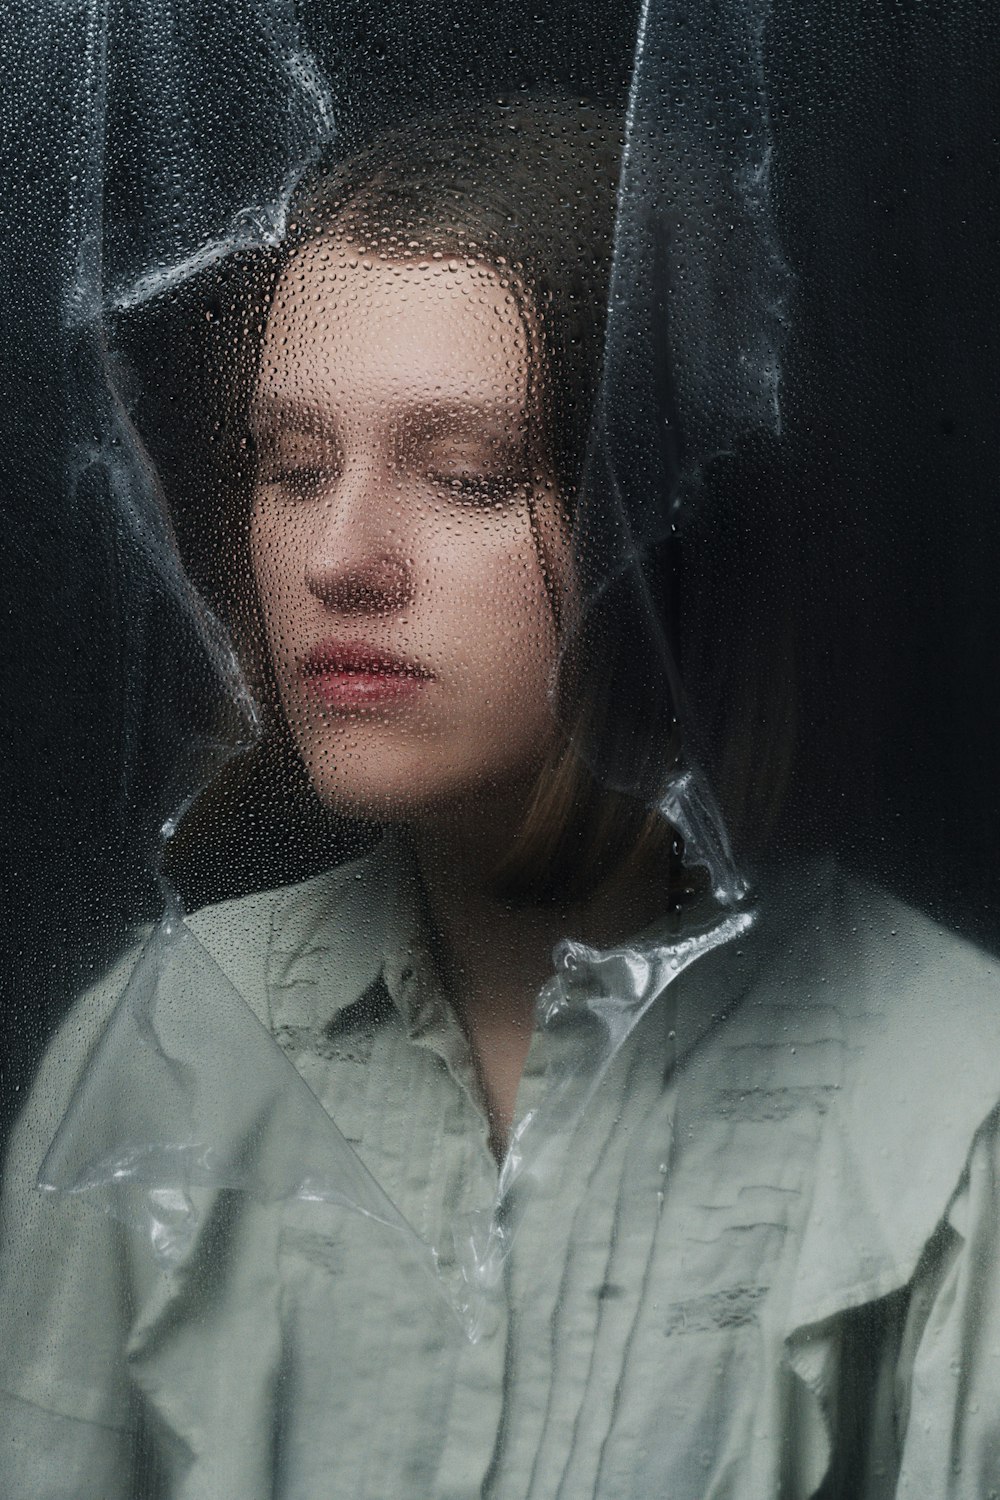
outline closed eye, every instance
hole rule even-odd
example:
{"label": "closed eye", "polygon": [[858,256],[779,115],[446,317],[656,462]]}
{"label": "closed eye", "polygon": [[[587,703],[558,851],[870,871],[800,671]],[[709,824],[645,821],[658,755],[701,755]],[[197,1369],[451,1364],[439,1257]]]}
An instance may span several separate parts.
{"label": "closed eye", "polygon": [[274,487],[294,497],[311,497],[327,489],[338,479],[342,469],[341,449],[335,434],[314,420],[307,420],[309,413],[296,413],[294,409],[284,421],[272,414],[251,428],[251,439],[256,459],[256,483],[262,487]]}
{"label": "closed eye", "polygon": [[464,472],[444,471],[430,471],[427,477],[433,483],[459,498],[470,502],[484,504],[495,504],[522,494],[527,484],[526,476],[518,476],[511,472],[487,473],[472,471]]}
{"label": "closed eye", "polygon": [[310,494],[329,487],[336,480],[337,472],[333,467],[314,465],[287,465],[274,464],[262,466],[257,478],[260,484],[278,486],[290,491]]}

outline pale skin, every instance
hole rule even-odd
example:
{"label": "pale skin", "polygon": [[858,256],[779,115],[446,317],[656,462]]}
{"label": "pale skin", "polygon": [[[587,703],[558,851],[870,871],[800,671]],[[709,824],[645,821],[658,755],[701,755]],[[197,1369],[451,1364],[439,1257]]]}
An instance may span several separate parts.
{"label": "pale skin", "polygon": [[[649,919],[648,893],[622,882],[583,909],[510,907],[492,892],[491,877],[523,812],[555,728],[549,699],[559,648],[554,599],[564,616],[574,602],[566,508],[543,464],[529,407],[530,336],[514,299],[495,272],[480,264],[432,257],[385,261],[331,235],[296,254],[281,279],[267,328],[254,414],[259,460],[252,525],[253,565],[283,709],[319,797],[341,811],[411,828],[433,923],[442,940],[444,979],[474,1055],[495,1154],[502,1157],[515,1116],[517,1091],[532,1034],[536,995],[551,970],[551,946],[566,933],[605,942]],[[338,674],[324,699],[301,663],[325,643],[349,641],[356,653],[390,654],[407,665],[400,697],[379,698],[376,677],[371,702],[337,699]]]}

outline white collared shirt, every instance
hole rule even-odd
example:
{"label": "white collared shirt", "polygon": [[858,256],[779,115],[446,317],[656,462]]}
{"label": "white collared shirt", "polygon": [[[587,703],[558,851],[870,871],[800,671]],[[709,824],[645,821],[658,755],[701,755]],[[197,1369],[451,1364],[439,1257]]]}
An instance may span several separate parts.
{"label": "white collared shirt", "polygon": [[113,1500],[150,1495],[189,1500],[427,1497],[504,1500],[765,1500],[828,1493],[866,1500],[901,1494],[981,1500],[1000,1484],[1000,1264],[994,1231],[1000,1176],[995,1110],[1000,1094],[1000,988],[992,962],[886,895],[852,885],[828,868],[763,891],[763,919],[711,938],[728,915],[676,918],[609,954],[566,945],[545,993],[519,1094],[511,1157],[499,1174],[466,1041],[426,954],[410,876],[391,843],[354,866],[167,923],[75,1008],[48,1052],[9,1158],[0,1293],[0,1452],[8,1453],[12,1500]]}

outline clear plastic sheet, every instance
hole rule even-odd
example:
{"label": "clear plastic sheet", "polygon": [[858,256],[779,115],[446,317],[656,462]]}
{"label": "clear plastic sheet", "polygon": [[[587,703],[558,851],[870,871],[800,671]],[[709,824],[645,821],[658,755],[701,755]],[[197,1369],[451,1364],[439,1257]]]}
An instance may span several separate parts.
{"label": "clear plastic sheet", "polygon": [[[786,277],[768,216],[767,179],[770,139],[759,63],[763,18],[722,9],[710,27],[687,28],[691,55],[677,47],[671,7],[646,7],[640,19],[622,155],[600,390],[575,525],[584,587],[579,632],[604,650],[620,630],[630,659],[652,654],[637,695],[660,711],[658,683],[672,690],[671,716],[681,712],[679,680],[654,612],[645,607],[648,559],[669,535],[679,498],[703,455],[755,424],[778,428],[779,339]],[[85,95],[93,135],[106,136],[103,173],[97,149],[78,201],[81,255],[68,318],[93,332],[115,313],[132,313],[231,257],[281,245],[296,184],[337,134],[329,91],[286,6],[262,9],[249,34],[220,12],[121,15],[98,37]],[[41,1176],[49,1192],[111,1192],[110,1208],[135,1224],[136,1185],[147,1195],[137,1220],[164,1265],[189,1254],[197,1226],[192,1189],[240,1189],[268,1201],[320,1198],[416,1234],[364,1170],[332,1120],[316,1109],[300,1084],[196,948],[186,948],[177,909],[158,928],[61,1125]],[[520,1119],[504,1157],[494,1202],[481,1227],[458,1226],[460,1285],[452,1294],[473,1338],[483,1314],[478,1302],[496,1291],[517,1225],[506,1201],[514,1181],[554,1169],[556,1142],[566,1145],[589,1099],[648,1006],[700,954],[745,932],[751,916],[720,916],[678,942],[605,956],[571,941],[558,949],[556,979],[538,1001],[540,1031],[560,1023],[566,977],[584,956],[591,966],[623,959],[624,985],[594,1009],[592,1035],[551,1069],[541,1103]],[[113,404],[99,421],[108,449],[86,459],[102,468],[115,504],[198,622],[204,649],[251,734],[258,715],[217,626],[176,566],[163,521],[168,509],[134,427],[123,413],[112,354],[103,381]],[[603,743],[593,769],[604,783],[644,799],[683,839],[687,863],[705,868],[716,898],[733,907],[747,894],[718,808],[699,772],[666,764],[629,768],[632,716],[612,700],[608,717],[622,722]],[[125,1073],[161,1136],[131,1138],[128,1113],[112,1127],[105,1103]],[[177,133],[158,111],[142,111],[142,87],[155,77],[174,99],[182,76],[183,126]],[[671,127],[658,107],[662,89],[692,90],[704,103]],[[177,41],[227,57],[224,80],[187,68]],[[746,53],[746,77],[722,94],[716,72],[735,48]],[[666,319],[650,322],[646,288],[654,283],[670,301],[671,342]],[[159,988],[173,996],[172,1041],[165,1040],[154,999]],[[723,317],[713,284],[729,287],[746,282]],[[717,391],[719,367],[741,372],[736,393]],[[727,220],[726,239],[704,241],[705,204],[716,226]],[[737,144],[723,163],[708,152],[716,134]],[[114,100],[122,95],[139,115],[139,135],[127,110],[118,124]],[[245,1096],[246,1119],[227,1097],[232,1087]],[[571,657],[577,641],[570,625],[562,649]],[[243,1060],[232,1050],[243,1033],[250,1051]],[[427,1266],[440,1262],[439,1247],[427,1245]],[[636,693],[618,667],[623,696]],[[665,414],[675,421],[658,440]]]}
{"label": "clear plastic sheet", "polygon": [[[790,313],[791,275],[778,242],[769,199],[773,146],[763,68],[763,45],[770,4],[722,4],[696,19],[679,6],[646,3],[639,17],[634,67],[627,108],[601,375],[589,437],[585,484],[574,524],[585,594],[581,620],[567,632],[566,652],[579,645],[616,683],[620,729],[601,744],[581,744],[602,780],[653,802],[665,768],[642,758],[646,736],[635,732],[637,700],[648,723],[690,718],[675,649],[656,606],[658,561],[694,499],[706,464],[735,449],[754,431],[781,435],[782,352]],[[715,888],[736,900],[742,885],[727,856],[723,820],[696,765],[674,766],[673,785],[659,792],[683,825],[694,857],[706,859]]]}
{"label": "clear plastic sheet", "polygon": [[[114,1216],[148,1239],[155,1260],[167,1270],[191,1259],[213,1195],[222,1190],[250,1193],[264,1203],[326,1202],[361,1215],[410,1239],[418,1248],[418,1259],[473,1341],[487,1322],[524,1207],[526,1183],[555,1173],[591,1098],[631,1033],[672,981],[707,952],[745,936],[754,921],[750,912],[707,919],[678,939],[601,952],[567,940],[555,955],[556,974],[538,997],[537,1020],[541,1036],[569,1029],[572,1043],[558,1050],[546,1071],[539,1103],[519,1118],[503,1160],[492,1205],[453,1225],[453,1246],[425,1245],[368,1171],[250,1008],[174,910],[152,934],[79,1084],[41,1168],[39,1184],[46,1193],[92,1194]],[[437,1267],[446,1260],[457,1274],[437,1283]]]}
{"label": "clear plastic sheet", "polygon": [[[929,372],[948,317],[941,244],[920,241],[919,296],[889,285],[894,241],[862,294],[824,238],[838,203],[858,251],[876,193],[815,126],[800,160],[794,138],[853,77],[846,53],[814,44],[812,8],[759,0],[505,14],[265,0],[36,5],[11,42],[26,83],[11,93],[22,160],[44,159],[53,210],[21,193],[24,266],[38,220],[38,265],[10,295],[25,352],[35,338],[48,371],[12,403],[41,497],[10,534],[36,540],[58,515],[82,582],[63,612],[96,647],[65,702],[97,705],[73,732],[93,742],[93,835],[110,867],[50,942],[73,981],[9,1145],[0,1261],[0,1440],[13,1500],[448,1495],[511,1500],[935,1495],[971,1500],[1000,1488],[1000,1419],[981,1379],[1000,1349],[997,1195],[1000,1005],[994,960],[918,911],[916,878],[886,888],[895,831],[912,867],[942,862],[936,916],[962,905],[972,937],[990,928],[985,828],[1000,829],[995,795],[951,792],[889,762],[927,702],[872,626],[921,592],[894,555],[910,524],[905,486],[870,548],[867,493],[905,449],[905,399],[886,374],[885,444],[859,376],[865,307],[919,306]],[[942,185],[972,141],[934,59],[977,82],[996,29],[977,0],[962,0],[964,21],[903,19],[942,155],[920,169]],[[987,740],[993,700],[953,666],[936,674],[942,742]],[[943,440],[967,422],[955,493],[989,468],[981,395],[934,417]],[[897,673],[895,741],[873,706]],[[549,63],[529,35],[553,27]]]}
{"label": "clear plastic sheet", "polygon": [[[108,1211],[130,1223],[148,1238],[156,1259],[168,1268],[191,1254],[200,1220],[193,1195],[205,1189],[251,1192],[265,1202],[290,1198],[337,1203],[402,1233],[409,1228],[364,1168],[243,1000],[175,914],[165,918],[146,945],[122,1002],[115,1010],[40,1172],[40,1184],[45,1191],[106,1194]],[[156,1138],[144,1140],[134,1132],[141,1117],[158,1127]],[[159,991],[170,997],[157,1005]]]}
{"label": "clear plastic sheet", "polygon": [[[130,417],[128,392],[106,334],[109,315],[165,294],[205,267],[236,251],[280,239],[290,179],[308,153],[332,138],[335,129],[328,87],[301,37],[293,8],[279,1],[239,13],[194,5],[82,7],[76,18],[80,54],[70,106],[78,132],[79,169],[69,175],[66,225],[69,277],[63,314],[80,378],[78,424],[91,430],[70,459],[69,487],[83,505],[100,492],[150,583],[172,596],[190,623],[199,649],[233,708],[232,737],[252,731],[255,713],[230,645],[179,567],[159,480]],[[195,792],[217,753],[209,744],[188,772],[193,781],[181,796]]]}

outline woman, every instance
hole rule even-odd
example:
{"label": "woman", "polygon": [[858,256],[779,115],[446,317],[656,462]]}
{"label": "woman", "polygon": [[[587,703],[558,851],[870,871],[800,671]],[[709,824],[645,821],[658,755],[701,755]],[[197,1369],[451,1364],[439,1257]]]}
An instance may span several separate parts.
{"label": "woman", "polygon": [[628,1496],[986,1495],[1000,1483],[1000,1434],[990,1375],[1000,1351],[995,1223],[1000,1041],[996,980],[987,962],[914,913],[814,862],[755,871],[753,907],[721,900],[693,870],[714,855],[677,792],[678,741],[648,612],[650,574],[632,569],[620,512],[603,511],[586,429],[597,392],[618,163],[600,116],[566,106],[508,113],[380,147],[303,181],[264,308],[247,293],[244,322],[261,330],[247,419],[253,457],[248,512],[224,533],[235,618],[276,736],[288,735],[322,805],[383,835],[370,853],[304,882],[166,919],[143,947],[80,1001],[48,1052],[7,1163],[2,1438],[11,1497]]}

